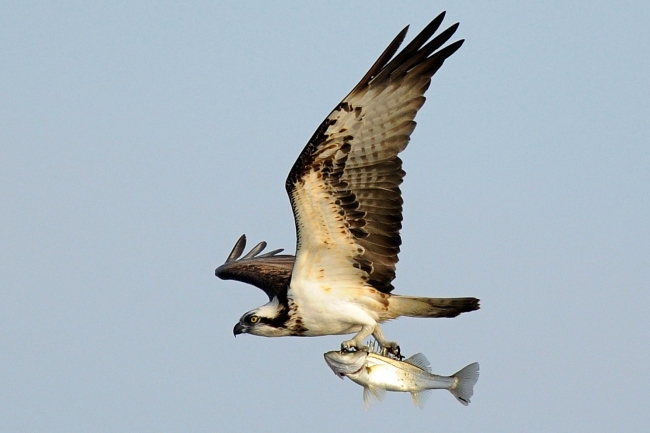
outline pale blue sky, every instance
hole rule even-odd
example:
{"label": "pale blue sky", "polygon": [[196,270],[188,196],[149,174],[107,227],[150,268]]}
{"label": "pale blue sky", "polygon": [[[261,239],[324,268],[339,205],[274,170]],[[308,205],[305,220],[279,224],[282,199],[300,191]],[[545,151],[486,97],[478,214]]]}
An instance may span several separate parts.
{"label": "pale blue sky", "polygon": [[[0,7],[0,432],[41,432],[390,431],[491,432],[649,431],[650,293],[650,2],[403,1],[397,2],[185,2],[4,2]],[[265,302],[265,294],[250,286],[216,279],[213,273],[243,232],[252,246],[262,239],[293,254],[296,234],[283,184],[289,168],[318,124],[356,83],[399,30],[411,23],[409,39],[442,10],[448,11],[444,26],[461,21],[456,37],[468,40],[435,76],[409,148],[402,154],[406,171],[403,246],[395,292],[426,296],[475,296],[482,299],[482,310],[451,320],[402,319],[384,326],[385,335],[400,342],[405,353],[425,352],[437,374],[449,374],[476,360],[482,367],[471,406],[463,407],[445,392],[436,392],[421,411],[406,395],[392,394],[366,413],[358,385],[334,378],[321,353],[337,348],[343,337],[266,339],[246,335],[233,339],[232,328],[241,314]]]}

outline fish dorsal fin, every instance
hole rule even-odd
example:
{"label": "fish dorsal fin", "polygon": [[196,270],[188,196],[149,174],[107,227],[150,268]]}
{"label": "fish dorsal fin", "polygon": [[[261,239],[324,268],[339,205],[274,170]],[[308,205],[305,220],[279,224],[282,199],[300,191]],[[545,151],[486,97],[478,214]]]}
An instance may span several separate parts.
{"label": "fish dorsal fin", "polygon": [[371,340],[373,341],[368,341],[366,344],[367,351],[370,353],[381,354],[381,347],[376,340]]}
{"label": "fish dorsal fin", "polygon": [[411,392],[411,396],[414,404],[420,408],[423,408],[431,393],[430,390],[423,390],[425,391],[415,392]]}
{"label": "fish dorsal fin", "polygon": [[374,399],[379,400],[377,401],[382,401],[385,395],[386,391],[385,389],[371,386],[366,386],[363,390],[363,396],[364,406],[366,410],[370,407]]}
{"label": "fish dorsal fin", "polygon": [[421,353],[418,353],[404,360],[405,362],[422,369],[430,373],[431,369],[430,364],[426,356]]}

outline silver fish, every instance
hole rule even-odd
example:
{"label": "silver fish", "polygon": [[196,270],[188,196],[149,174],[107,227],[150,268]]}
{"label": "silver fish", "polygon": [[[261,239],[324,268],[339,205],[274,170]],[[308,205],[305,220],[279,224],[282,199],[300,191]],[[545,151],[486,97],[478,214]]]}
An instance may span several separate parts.
{"label": "silver fish", "polygon": [[365,351],[346,352],[336,351],[331,351],[323,354],[327,364],[341,380],[346,376],[356,383],[364,387],[363,393],[364,407],[369,408],[373,397],[381,401],[385,395],[385,391],[410,392],[415,405],[422,408],[431,389],[447,389],[461,403],[467,407],[473,394],[473,388],[478,379],[479,373],[479,363],[470,364],[451,376],[440,376],[431,373],[429,362],[423,354],[418,353],[403,361],[383,356],[377,353]]}

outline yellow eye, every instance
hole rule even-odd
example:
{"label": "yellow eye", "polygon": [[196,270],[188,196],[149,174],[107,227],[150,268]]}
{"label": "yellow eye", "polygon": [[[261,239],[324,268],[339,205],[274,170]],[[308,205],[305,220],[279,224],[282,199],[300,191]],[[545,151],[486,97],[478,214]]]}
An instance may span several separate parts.
{"label": "yellow eye", "polygon": [[257,323],[259,321],[259,317],[254,315],[250,317],[249,321],[252,323]]}

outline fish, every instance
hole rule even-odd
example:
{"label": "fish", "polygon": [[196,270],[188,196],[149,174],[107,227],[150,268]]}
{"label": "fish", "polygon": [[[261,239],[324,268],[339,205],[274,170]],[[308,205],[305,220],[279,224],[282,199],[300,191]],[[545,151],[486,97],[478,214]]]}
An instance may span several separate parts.
{"label": "fish", "polygon": [[418,353],[402,361],[394,358],[381,355],[372,351],[359,350],[350,352],[344,351],[332,351],[324,353],[324,357],[327,364],[341,380],[346,377],[363,387],[363,399],[365,408],[368,409],[375,398],[382,401],[386,391],[403,392],[409,392],[415,405],[422,408],[432,389],[446,389],[462,404],[466,406],[470,403],[470,399],[473,395],[473,389],[479,377],[479,364],[475,362],[468,365],[451,376],[442,376],[431,373],[429,361],[422,353]]}

